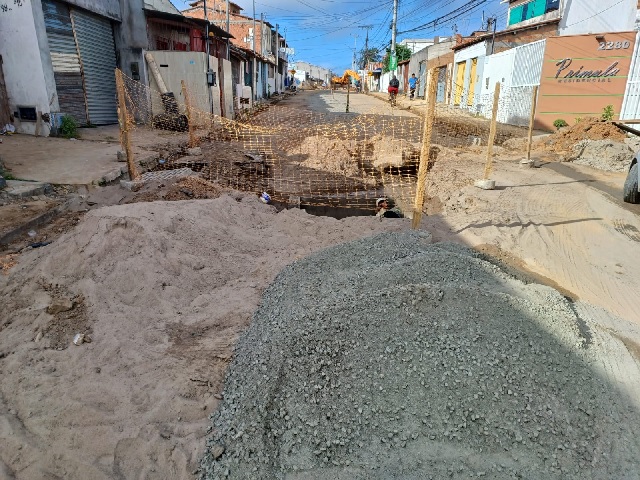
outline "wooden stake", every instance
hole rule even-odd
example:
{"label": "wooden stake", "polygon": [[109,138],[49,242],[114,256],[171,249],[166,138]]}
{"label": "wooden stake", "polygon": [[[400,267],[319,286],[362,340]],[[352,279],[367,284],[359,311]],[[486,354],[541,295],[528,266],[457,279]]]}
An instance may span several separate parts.
{"label": "wooden stake", "polygon": [[349,104],[350,82],[347,85],[347,91],[346,108],[346,113],[349,113]]}
{"label": "wooden stake", "polygon": [[492,117],[488,141],[486,163],[484,173],[484,180],[488,180],[491,174],[492,170],[492,156],[493,146],[495,139],[496,133],[497,119],[497,115],[499,103],[500,89],[500,83],[496,83],[494,94]]}
{"label": "wooden stake", "polygon": [[138,176],[134,162],[134,159],[131,146],[129,127],[129,118],[126,105],[126,98],[123,78],[122,77],[122,72],[116,68],[115,71],[116,82],[118,101],[118,111],[119,123],[121,134],[121,144],[125,151],[127,159],[127,164],[130,180],[135,180]]}
{"label": "wooden stake", "polygon": [[185,81],[181,79],[181,84],[182,92],[186,108],[187,117],[188,121],[189,139],[189,147],[195,147],[197,143],[196,141],[194,123],[190,98],[186,86]]}
{"label": "wooden stake", "polygon": [[428,166],[431,144],[431,138],[434,124],[437,84],[435,71],[432,71],[431,79],[428,87],[427,100],[427,105],[420,156],[419,168],[412,223],[412,228],[417,229],[420,223],[423,209],[426,186]]}
{"label": "wooden stake", "polygon": [[531,109],[529,121],[529,126],[527,146],[527,161],[530,163],[531,159],[532,137],[534,124],[534,120],[537,102],[538,86],[536,85],[533,89],[531,105]]}

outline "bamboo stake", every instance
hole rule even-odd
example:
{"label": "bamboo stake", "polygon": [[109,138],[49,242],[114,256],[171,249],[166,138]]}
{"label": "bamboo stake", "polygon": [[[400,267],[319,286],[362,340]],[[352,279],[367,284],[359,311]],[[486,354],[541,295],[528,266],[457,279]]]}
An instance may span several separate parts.
{"label": "bamboo stake", "polygon": [[492,172],[492,158],[493,146],[495,139],[496,133],[497,119],[497,115],[499,103],[500,89],[500,83],[496,83],[494,94],[492,116],[487,148],[487,152],[486,163],[484,173],[484,180],[488,180]]}
{"label": "bamboo stake", "polygon": [[538,86],[536,85],[533,89],[531,104],[531,109],[529,121],[529,126],[527,146],[527,162],[531,161],[532,136],[533,132],[535,115],[537,102]]}
{"label": "bamboo stake", "polygon": [[130,180],[135,180],[138,176],[134,162],[133,152],[132,154],[129,126],[129,118],[126,105],[126,98],[123,78],[122,77],[122,72],[116,68],[115,72],[118,102],[118,113],[121,136],[121,144],[124,149],[126,154],[128,171]]}
{"label": "bamboo stake", "polygon": [[182,92],[186,108],[187,117],[188,121],[189,139],[189,147],[195,147],[197,143],[195,136],[195,129],[193,123],[193,119],[191,103],[189,94],[186,87],[185,81],[181,79],[181,84]]}
{"label": "bamboo stake", "polygon": [[435,109],[437,85],[435,69],[431,74],[427,97],[427,105],[420,156],[419,168],[412,223],[412,228],[417,229],[420,223],[423,209],[426,186],[428,166],[431,144],[431,139],[433,128],[435,113]]}

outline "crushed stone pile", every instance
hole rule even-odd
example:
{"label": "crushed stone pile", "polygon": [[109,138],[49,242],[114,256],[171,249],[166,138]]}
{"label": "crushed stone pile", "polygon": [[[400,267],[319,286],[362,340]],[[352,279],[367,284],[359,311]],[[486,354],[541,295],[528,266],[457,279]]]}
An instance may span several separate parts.
{"label": "crushed stone pile", "polygon": [[595,367],[602,352],[584,322],[578,321],[571,303],[550,287],[520,282],[468,249],[452,244],[430,244],[427,236],[414,232],[383,234],[331,248],[287,266],[265,292],[249,329],[242,335],[228,371],[222,405],[212,418],[212,434],[200,471],[201,479],[357,479],[526,478],[531,479],[638,478],[640,445],[637,436],[640,418],[628,397],[597,374]]}
{"label": "crushed stone pile", "polygon": [[582,140],[574,145],[572,154],[568,156],[567,160],[577,164],[585,165],[605,171],[618,172],[624,172],[628,170],[634,154],[632,150],[626,143],[607,140]]}

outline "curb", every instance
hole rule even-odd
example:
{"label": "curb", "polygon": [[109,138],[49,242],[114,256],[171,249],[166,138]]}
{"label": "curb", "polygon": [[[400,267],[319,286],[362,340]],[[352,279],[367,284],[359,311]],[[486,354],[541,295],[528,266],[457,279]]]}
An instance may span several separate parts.
{"label": "curb", "polygon": [[26,236],[28,231],[41,226],[49,222],[58,215],[69,209],[70,202],[66,201],[32,219],[26,223],[6,233],[0,237],[0,249],[6,248],[11,243],[20,237]]}

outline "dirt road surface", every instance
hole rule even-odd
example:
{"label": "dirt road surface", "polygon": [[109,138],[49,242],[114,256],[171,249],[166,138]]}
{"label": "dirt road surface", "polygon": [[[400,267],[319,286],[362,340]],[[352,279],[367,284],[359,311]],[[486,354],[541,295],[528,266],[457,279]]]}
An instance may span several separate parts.
{"label": "dirt road surface", "polygon": [[[94,208],[76,226],[47,246],[12,258],[17,264],[0,277],[0,376],[0,478],[131,479],[195,478],[204,451],[210,416],[223,398],[223,379],[239,336],[247,329],[263,292],[285,266],[323,248],[382,232],[408,231],[409,221],[358,217],[341,220],[312,216],[298,210],[278,211],[259,202],[256,196],[231,192],[216,199],[141,203]],[[471,186],[482,174],[484,159],[482,147],[459,150],[435,163],[428,176],[428,213],[421,226],[437,241],[452,241],[473,247],[520,278],[550,285],[572,299],[570,306],[605,353],[589,367],[613,386],[627,393],[630,400],[616,405],[637,409],[640,350],[640,310],[637,306],[640,230],[639,210],[619,202],[624,175],[554,163],[552,154],[537,152],[542,168],[522,168],[519,164],[523,152],[500,150],[494,165],[495,191],[481,191]],[[311,108],[321,111],[341,111],[340,94],[303,92],[271,108]],[[400,109],[386,112],[387,104],[367,95],[350,96],[353,111],[366,113],[376,110],[389,115],[413,115]],[[114,203],[126,201],[114,186],[92,192],[95,198],[119,198]],[[85,333],[91,342],[76,346],[70,342],[76,333]],[[637,478],[630,469],[626,478]]]}

